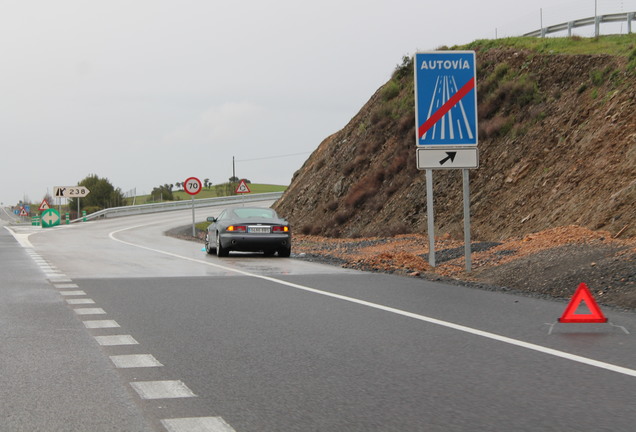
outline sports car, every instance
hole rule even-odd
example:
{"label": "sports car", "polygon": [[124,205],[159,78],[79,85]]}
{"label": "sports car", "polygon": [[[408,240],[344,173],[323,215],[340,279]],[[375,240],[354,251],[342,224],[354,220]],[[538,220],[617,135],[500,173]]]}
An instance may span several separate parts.
{"label": "sports car", "polygon": [[289,223],[278,215],[274,210],[268,208],[248,207],[237,207],[223,210],[218,217],[208,217],[206,221],[210,222],[205,241],[205,248],[208,254],[215,254],[219,257],[227,257],[230,251],[239,251],[262,252],[269,256],[277,253],[279,257],[289,257],[291,252],[291,229]]}

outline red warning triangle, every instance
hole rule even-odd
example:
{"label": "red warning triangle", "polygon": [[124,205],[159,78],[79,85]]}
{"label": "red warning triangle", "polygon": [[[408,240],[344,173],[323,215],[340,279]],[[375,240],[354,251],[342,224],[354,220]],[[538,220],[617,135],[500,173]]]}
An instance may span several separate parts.
{"label": "red warning triangle", "polygon": [[[562,323],[604,323],[608,321],[600,309],[593,297],[589,289],[585,283],[581,283],[575,292],[570,302],[561,316],[558,321]],[[584,302],[591,313],[587,314],[576,313],[577,308],[580,306],[581,302]]]}
{"label": "red warning triangle", "polygon": [[249,193],[251,192],[245,180],[243,178],[238,185],[238,186],[235,191],[235,193]]}

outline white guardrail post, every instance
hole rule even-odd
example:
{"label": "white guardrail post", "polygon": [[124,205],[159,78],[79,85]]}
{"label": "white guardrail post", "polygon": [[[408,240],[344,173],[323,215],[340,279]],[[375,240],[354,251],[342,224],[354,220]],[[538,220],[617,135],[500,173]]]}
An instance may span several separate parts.
{"label": "white guardrail post", "polygon": [[[155,213],[180,210],[186,210],[192,207],[192,202],[188,200],[170,201],[159,203],[146,204],[116,207],[101,210],[86,216],[85,218],[78,218],[70,222],[73,223],[103,218],[109,218],[145,214]],[[250,194],[247,197],[237,196],[220,197],[199,199],[194,200],[194,208],[200,208],[234,204],[246,202],[254,202],[270,200],[277,200],[282,196],[283,192],[270,192],[272,193]]]}

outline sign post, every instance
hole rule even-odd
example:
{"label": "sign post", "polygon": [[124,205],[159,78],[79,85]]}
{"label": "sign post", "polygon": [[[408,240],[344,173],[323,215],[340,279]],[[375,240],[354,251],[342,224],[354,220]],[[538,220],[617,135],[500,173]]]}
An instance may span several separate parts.
{"label": "sign post", "polygon": [[476,64],[474,51],[435,51],[416,53],[414,59],[416,129],[416,145],[417,169],[426,170],[427,196],[427,225],[429,241],[429,264],[435,268],[435,246],[433,196],[433,170],[462,169],[464,209],[464,233],[466,264],[466,271],[471,272],[470,211],[469,169],[478,168],[477,97],[476,92]]}
{"label": "sign post", "polygon": [[202,188],[202,183],[198,178],[194,177],[189,177],[191,178],[186,179],[184,183],[184,188],[185,192],[191,195],[192,203],[192,236],[194,237],[196,236],[195,221],[195,214],[194,195],[199,194]]}

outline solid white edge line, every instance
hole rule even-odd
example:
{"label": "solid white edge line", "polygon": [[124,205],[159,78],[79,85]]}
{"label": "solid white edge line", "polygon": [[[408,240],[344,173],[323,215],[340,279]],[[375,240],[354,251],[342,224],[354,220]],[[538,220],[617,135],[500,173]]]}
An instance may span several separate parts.
{"label": "solid white edge line", "polygon": [[596,360],[554,349],[481,330],[417,314],[394,308],[358,299],[324,291],[266,276],[260,275],[213,263],[183,256],[170,252],[132,243],[115,238],[115,234],[125,231],[147,226],[152,224],[142,224],[110,232],[109,237],[113,240],[127,245],[189,261],[214,267],[246,276],[264,280],[309,292],[365,306],[448,328],[535,351],[587,365],[634,377],[636,377],[636,370]]}

